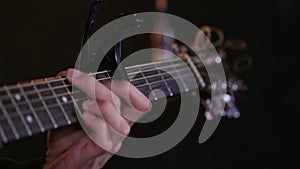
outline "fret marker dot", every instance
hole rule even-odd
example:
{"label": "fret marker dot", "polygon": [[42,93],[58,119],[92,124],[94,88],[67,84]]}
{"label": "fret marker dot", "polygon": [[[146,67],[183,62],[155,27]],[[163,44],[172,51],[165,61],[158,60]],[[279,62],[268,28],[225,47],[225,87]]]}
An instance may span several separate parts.
{"label": "fret marker dot", "polygon": [[227,88],[227,84],[225,83],[224,83],[221,85],[222,89],[226,89]]}
{"label": "fret marker dot", "polygon": [[33,119],[31,115],[27,115],[26,118],[27,122],[32,123],[33,121]]}
{"label": "fret marker dot", "polygon": [[218,64],[222,63],[222,58],[218,56],[215,58],[215,62]]}
{"label": "fret marker dot", "polygon": [[19,101],[21,100],[21,96],[18,94],[16,94],[15,97],[16,100]]}
{"label": "fret marker dot", "polygon": [[217,83],[215,82],[213,82],[211,86],[212,91],[213,90],[217,89]]}
{"label": "fret marker dot", "polygon": [[237,91],[238,89],[238,85],[234,84],[233,86],[232,84],[232,90]]}
{"label": "fret marker dot", "polygon": [[69,102],[68,101],[67,97],[63,96],[62,99],[63,102],[65,103]]}

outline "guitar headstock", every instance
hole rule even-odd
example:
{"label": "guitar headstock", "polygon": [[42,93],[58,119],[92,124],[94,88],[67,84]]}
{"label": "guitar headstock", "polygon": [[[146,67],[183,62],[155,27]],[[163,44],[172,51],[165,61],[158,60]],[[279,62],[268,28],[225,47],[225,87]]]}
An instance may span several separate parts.
{"label": "guitar headstock", "polygon": [[[182,57],[188,55],[189,57],[197,68],[205,83],[205,87],[200,90],[201,96],[201,103],[205,109],[205,116],[208,120],[212,120],[214,116],[211,112],[216,112],[211,110],[212,106],[211,97],[211,91],[215,90],[219,87],[227,90],[226,94],[218,96],[226,103],[224,111],[220,114],[224,117],[231,118],[239,118],[241,114],[237,105],[238,93],[240,92],[247,91],[247,87],[244,83],[244,80],[242,79],[242,75],[249,70],[252,65],[253,61],[251,57],[245,53],[247,49],[247,43],[241,40],[230,39],[226,40],[223,32],[219,28],[215,27],[208,26],[204,26],[199,29],[206,35],[206,36],[217,51],[218,56],[210,55],[204,56],[202,49],[200,46],[205,47],[204,41],[201,41],[201,37],[196,37],[193,46],[195,48],[191,49],[187,48],[184,44],[176,41],[172,44],[172,49],[175,54]],[[223,66],[226,77],[226,83],[220,84],[210,82],[209,76],[203,63],[203,60],[210,65],[220,64],[220,62]]]}

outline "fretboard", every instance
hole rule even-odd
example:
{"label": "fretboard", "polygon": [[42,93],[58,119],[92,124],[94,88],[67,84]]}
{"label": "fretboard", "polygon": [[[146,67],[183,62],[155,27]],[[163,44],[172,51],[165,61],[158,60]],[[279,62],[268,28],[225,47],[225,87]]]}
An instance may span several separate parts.
{"label": "fretboard", "polygon": [[[77,117],[74,108],[74,103],[87,99],[87,96],[75,97],[77,91],[72,91],[71,84],[64,78],[59,79],[47,79],[43,81],[30,83],[5,86],[0,88],[0,143],[5,143],[25,137],[44,132],[49,130],[66,126],[77,122]],[[125,67],[125,71],[132,84],[153,101],[166,97],[171,97],[179,94],[183,92],[188,92],[191,90],[197,89],[201,83],[194,78],[196,73],[195,70],[190,69],[191,65],[187,64],[176,59],[163,61],[137,65],[133,66]],[[96,78],[99,82],[103,82],[107,80],[111,80],[111,71],[103,71],[90,74]],[[161,92],[155,92],[159,90]]]}

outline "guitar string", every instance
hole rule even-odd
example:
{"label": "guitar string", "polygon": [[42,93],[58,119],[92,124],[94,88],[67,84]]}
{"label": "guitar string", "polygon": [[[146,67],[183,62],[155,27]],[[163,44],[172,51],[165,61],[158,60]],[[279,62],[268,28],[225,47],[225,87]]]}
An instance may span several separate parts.
{"label": "guitar string", "polygon": [[[59,107],[57,104],[51,104],[53,105],[49,105],[48,108]],[[24,111],[23,109],[22,113],[23,115],[28,113],[32,113],[31,112],[28,108],[27,111]],[[10,117],[14,117],[14,116],[18,115],[16,112],[14,113],[10,113]],[[41,107],[41,108],[36,111],[40,110],[44,110],[44,107]],[[164,83],[163,85],[159,85],[161,86],[165,86]],[[175,80],[173,79],[167,79],[170,80]],[[86,99],[87,99],[87,97],[83,97]],[[6,119],[2,117],[3,118],[0,118],[1,119]],[[62,94],[61,96],[63,96]],[[67,96],[66,94],[65,96]]]}
{"label": "guitar string", "polygon": [[[156,62],[147,63],[133,66],[125,67],[125,69],[131,68],[136,66],[140,66],[144,67],[148,65],[155,64],[161,64],[165,62],[169,62],[171,63],[173,59],[169,60],[167,60]],[[110,70],[104,70],[106,71],[102,71],[93,73],[89,73],[89,75],[96,75],[103,74],[107,74],[112,71]],[[24,84],[20,84],[20,87],[27,87],[33,85],[30,83],[26,83]],[[13,86],[6,86],[9,90],[13,89],[17,89],[16,87],[12,85]],[[35,84],[38,84],[36,85],[40,84],[44,84],[49,82],[50,81],[43,81]],[[61,78],[59,79],[55,79],[50,82],[54,82],[62,79],[66,80],[65,79],[65,78]],[[0,88],[0,92],[6,92],[6,90],[2,88]],[[140,72],[139,70],[138,72],[134,72],[136,73]]]}
{"label": "guitar string", "polygon": [[[66,122],[66,118],[63,116],[62,116],[58,118],[55,118],[56,123],[57,122],[62,119],[65,119]],[[43,124],[49,121],[47,120],[41,120],[38,116],[38,119],[37,120]],[[76,99],[75,102],[77,102],[85,100],[87,98],[79,98],[81,99]],[[74,101],[70,101],[66,103],[62,103],[66,105],[69,104],[70,104],[70,105],[74,103]],[[14,125],[18,131],[16,132],[20,133],[20,132],[19,128],[21,127],[17,127]],[[0,120],[2,120],[6,118],[0,117]],[[42,130],[39,126],[41,133],[42,131]],[[6,137],[8,136],[6,135],[8,134],[4,133]],[[30,130],[32,130],[31,128],[30,126]],[[12,116],[9,117],[12,118]],[[55,107],[54,105],[53,107]],[[39,111],[38,109],[37,111]],[[70,114],[69,112],[68,114]],[[32,118],[34,118],[33,116]],[[45,131],[47,131],[46,129]],[[38,131],[37,133],[39,133]],[[58,108],[58,105],[57,106]],[[53,127],[54,129],[54,126]]]}
{"label": "guitar string", "polygon": [[166,63],[171,63],[175,61],[186,61],[186,60],[185,58],[181,59],[176,58],[172,58],[170,59],[164,60],[152,62],[146,63],[135,65],[125,67],[125,69],[130,69],[143,66],[145,67],[146,66],[153,65],[162,64],[168,62]]}
{"label": "guitar string", "polygon": [[[57,122],[63,119],[65,122],[66,120],[67,119],[63,116],[59,117],[56,117],[55,120]],[[72,105],[74,102],[75,101],[68,101],[70,102],[62,103],[60,104],[63,106],[68,105],[68,104]],[[51,104],[53,105],[48,105],[49,110],[50,109],[55,107],[57,108],[60,106],[57,104]],[[87,97],[83,97],[79,99],[74,100],[76,101],[75,102],[82,101],[86,99],[87,99]],[[29,115],[31,114],[27,114],[27,113],[31,113],[32,112],[28,110],[27,112],[26,111],[22,111],[22,114],[26,116],[26,114]],[[40,110],[44,111],[46,109],[42,107],[39,108],[35,109],[35,111],[40,111]],[[38,115],[38,119],[36,120],[38,120],[42,123],[47,122],[47,120],[41,120]],[[16,113],[13,114],[15,115],[10,114],[10,118],[13,118],[13,116],[19,115]],[[5,119],[7,118],[0,117],[0,120]],[[67,112],[68,116],[71,112]],[[175,79],[170,79],[173,80]],[[18,132],[20,132],[19,130]]]}
{"label": "guitar string", "polygon": [[[147,83],[135,86],[137,88],[139,88],[150,85],[157,84],[161,83],[163,85],[158,86],[158,87],[162,86],[166,86],[166,85],[162,83],[167,82],[170,81],[175,79],[173,78],[178,78],[181,76],[174,76],[172,77],[167,79],[159,80],[152,82],[147,84]],[[63,93],[61,93],[55,96],[51,96],[45,97],[44,98],[45,101],[59,97],[69,96],[69,93],[67,92]],[[29,103],[25,101],[21,101],[23,102],[17,102],[19,106],[26,105]],[[68,85],[62,85],[63,87],[58,88],[60,89],[66,89],[66,87],[68,87],[73,86],[70,84]],[[6,107],[8,109],[13,108],[15,107],[11,104],[7,104]],[[34,103],[41,101],[38,99],[33,99],[32,101],[31,99],[31,104]],[[190,76],[193,74],[182,74],[181,77],[186,76]],[[77,92],[71,92],[72,95],[80,93],[80,91],[75,91]],[[101,81],[103,79],[97,79],[97,81]],[[32,92],[30,93],[34,94],[36,93]],[[51,91],[49,90],[43,90],[46,91]],[[57,87],[56,89],[58,89]],[[27,94],[26,96],[28,96]],[[56,105],[55,103],[54,105]],[[49,106],[51,106],[50,104]]]}
{"label": "guitar string", "polygon": [[[28,108],[26,111],[22,111],[21,113],[26,116],[26,115],[30,115],[31,112]],[[53,105],[48,105],[49,110],[50,109],[55,107],[58,108],[59,108],[59,105],[57,104],[51,104]],[[38,107],[40,108],[36,108],[35,111],[43,111],[46,109],[43,107]],[[62,119],[66,120],[65,119],[65,118],[66,117],[62,116],[58,118],[56,116],[55,120],[58,121]],[[12,118],[18,115],[16,112],[14,113],[10,113],[10,118]],[[73,103],[73,101],[70,102],[70,101],[66,103],[62,103],[62,107],[63,106]],[[75,100],[76,103],[79,99],[80,100],[82,101],[88,98],[86,97],[84,97],[82,98]],[[39,120],[41,123],[46,122],[48,121],[46,120],[41,120],[40,118],[36,119]],[[0,120],[5,119],[7,118],[5,118],[0,116]],[[70,113],[69,111],[68,115]]]}
{"label": "guitar string", "polygon": [[[44,81],[39,83],[35,83],[35,85],[47,84],[53,82],[61,81],[62,80],[66,80],[66,78],[59,78],[49,81]],[[32,86],[32,83],[27,83],[29,84],[25,84],[22,86],[17,87],[13,86],[11,88],[10,86],[6,86],[9,90],[18,89],[21,87],[28,87]],[[149,69],[141,71],[134,72],[128,73],[128,75],[142,73],[149,72],[154,70],[161,69],[159,68],[155,69]],[[98,75],[103,74],[107,75],[110,71],[101,71],[103,72],[92,73],[88,75]],[[151,75],[149,76],[145,76],[144,80],[145,79],[152,77],[156,77],[161,76],[160,74],[156,74],[156,76]],[[111,79],[110,75],[109,77],[103,78],[99,80],[104,80]],[[141,78],[134,79],[130,82],[138,81],[136,80],[141,80]],[[27,94],[33,94],[36,92],[32,91],[30,92],[25,93]],[[47,91],[47,90],[41,89],[40,92],[44,92]],[[163,69],[170,67],[171,66],[167,66],[165,67],[160,67]],[[9,97],[4,97],[4,99],[9,99]],[[6,90],[2,90],[2,91],[6,92]],[[180,70],[182,69],[178,69],[176,70]],[[58,88],[54,88],[52,89],[56,89]],[[48,89],[50,88],[46,88]],[[1,91],[1,88],[0,90]]]}
{"label": "guitar string", "polygon": [[[149,63],[144,64],[136,65],[135,66],[141,66],[141,67],[153,64],[154,65],[162,64],[163,63],[168,62],[170,63],[174,61],[180,61],[177,59],[171,59],[169,60],[161,61]],[[26,83],[24,84],[20,84],[19,87],[15,87],[14,85],[10,86],[6,86],[8,90],[17,89],[20,87],[29,87],[33,84],[31,83]],[[58,81],[62,79],[65,80],[65,78],[51,79],[51,81],[47,81],[47,78],[44,79],[46,80],[41,82],[35,83],[36,85],[45,84],[51,82],[53,82]],[[111,72],[111,70],[106,70],[102,71],[93,73],[89,73],[89,75],[96,75],[103,74],[107,74]],[[135,74],[139,73],[143,73],[154,70],[155,69],[146,69],[142,71],[139,71],[141,70],[134,72],[129,73],[131,74],[135,73]],[[157,69],[163,69],[171,66],[173,65],[167,65],[169,66],[157,67],[155,68]],[[2,88],[0,88],[0,92],[6,92],[6,90]],[[198,69],[205,67],[202,65],[197,66]],[[131,68],[135,67],[133,66],[128,66],[130,67],[125,67],[125,69]],[[181,60],[185,60],[187,59],[183,59]]]}
{"label": "guitar string", "polygon": [[[26,111],[22,111],[21,113],[26,116],[26,115],[30,115],[31,112],[28,108]],[[50,109],[55,107],[58,108],[59,108],[59,105],[57,104],[51,104],[53,105],[48,105],[49,110]],[[42,111],[47,110],[43,107],[40,107],[35,109],[36,113],[38,111]],[[60,120],[64,119],[64,121],[66,120],[64,116],[60,116],[62,117],[56,117],[55,120],[57,122]],[[82,101],[89,98],[85,97],[81,97],[83,98],[77,99],[76,98],[75,102],[80,101]],[[73,104],[73,101],[68,101],[70,102],[63,103],[60,105],[64,106],[69,104]],[[19,115],[16,112],[14,113],[10,113],[10,118],[14,118],[12,117]],[[46,122],[48,121],[46,120],[41,120],[40,118],[36,119],[39,120],[41,123]],[[5,119],[7,118],[5,118],[0,116],[0,120]],[[70,114],[70,112],[67,113]],[[171,80],[173,80],[172,78]]]}
{"label": "guitar string", "polygon": [[[7,86],[5,87],[10,90],[17,89],[19,89],[21,86],[21,88],[30,87],[34,84],[37,85],[48,84],[50,82],[55,82],[63,80],[66,80],[66,78],[59,78],[48,80],[47,79],[48,78],[43,79],[43,81],[39,82],[28,83],[20,84],[19,84],[17,88],[15,85]],[[106,74],[110,72],[110,70],[107,70],[103,71],[92,73],[88,74],[91,75]],[[5,92],[7,91],[3,88],[0,88],[0,92]]]}
{"label": "guitar string", "polygon": [[[170,79],[166,79],[157,81],[150,83],[151,84],[161,83],[162,84],[156,87],[167,86],[162,82],[165,82],[170,81],[175,79],[173,78],[168,78]],[[44,100],[57,98],[58,97],[69,96],[69,93],[67,91],[66,93],[62,93],[58,95],[55,97],[50,96],[45,98]],[[11,104],[7,105],[11,107],[7,107],[7,109],[13,108],[15,107]],[[28,113],[32,112],[28,109],[30,111],[24,111],[24,110],[21,112],[25,114]],[[14,113],[10,113],[10,116],[12,117],[15,115],[13,114],[18,115],[16,112]],[[48,105],[51,109],[53,106],[57,106],[57,104],[51,104],[53,105]],[[76,94],[81,92],[78,91],[76,92],[71,92],[70,94]],[[137,86],[137,88],[145,86],[147,86],[147,84],[143,85],[141,85]],[[25,102],[21,102],[23,103],[22,105],[23,105],[27,105],[29,103]],[[185,74],[187,75],[182,75],[185,76],[190,76],[190,74]],[[3,115],[2,116],[1,114],[0,119],[3,119]],[[40,101],[37,99],[33,100],[36,101]],[[20,103],[18,101],[19,106],[21,106],[21,105]],[[35,103],[37,102],[33,102],[30,104]],[[177,78],[179,77],[178,75]],[[41,108],[43,108],[42,106]],[[11,105],[13,106],[10,106]]]}
{"label": "guitar string", "polygon": [[[145,80],[152,77],[161,77],[161,75],[166,75],[169,73],[167,72],[163,73],[159,73],[154,75],[148,75],[141,78],[137,78],[130,81],[130,82],[134,82],[140,80]],[[24,88],[26,87],[30,87],[34,84],[33,83],[29,83],[27,84],[22,85],[24,86],[19,85],[18,87],[14,86],[7,86],[6,88],[10,90],[19,89],[20,87]],[[66,78],[60,78],[49,81],[45,81],[38,83],[34,83],[36,85],[47,84],[55,82],[62,81],[66,80]],[[61,89],[58,87],[52,87],[52,89],[47,88],[39,90],[39,92],[43,92],[50,91],[53,89],[55,90],[57,89]],[[183,69],[178,69],[170,72],[180,73],[190,69],[186,68],[181,68]],[[109,75],[108,72],[109,71],[101,71],[103,72],[96,73],[92,73],[89,75],[96,75],[102,74]],[[148,72],[153,70],[162,69],[160,68],[158,68],[156,69],[142,71],[136,72],[133,73],[143,73]],[[29,92],[25,92],[26,95],[33,94],[34,94],[37,92],[33,90]],[[98,80],[103,80],[111,79],[110,75],[109,77],[102,78],[100,79],[95,79]],[[10,99],[10,97],[5,97],[5,96],[1,98],[4,99]],[[5,88],[2,92],[6,92]],[[162,67],[163,70],[166,67]],[[20,94],[18,93],[13,93],[16,94]],[[72,85],[67,86],[68,87]],[[133,74],[132,72],[131,74]],[[1,88],[0,90],[1,92]]]}
{"label": "guitar string", "polygon": [[[169,72],[167,73],[160,73],[160,75],[153,75],[147,76],[143,78],[141,79],[147,79],[148,78],[155,77],[171,73]],[[103,72],[108,74],[109,76],[108,71],[103,71],[101,72],[97,72],[89,75],[93,75],[93,74],[97,75],[103,73]],[[139,65],[139,67],[147,65],[156,65],[160,63],[155,62],[153,63],[146,64],[142,65]],[[169,79],[164,79],[163,77],[163,80],[159,80],[162,82],[168,81]],[[139,80],[142,80],[140,79],[142,78],[136,78],[138,79],[134,79],[132,82]],[[148,70],[142,71],[143,72],[152,71],[151,69],[146,69]],[[63,104],[73,103],[74,99],[73,101],[65,103],[60,103]],[[157,81],[155,82],[154,82],[151,84],[158,83],[158,81]],[[165,66],[168,67],[173,66],[174,68],[174,65],[169,65],[171,66]],[[179,71],[175,70],[177,71],[173,71],[173,72],[177,72],[177,75]],[[103,81],[104,79],[101,79],[96,81],[101,81],[101,80]],[[49,83],[49,81],[47,81],[43,82],[45,83]],[[137,87],[142,86],[144,85],[142,85],[140,85],[135,87],[139,88]],[[86,99],[86,97],[80,99],[82,99],[82,100]],[[81,100],[79,99],[77,100],[75,100],[75,102]],[[52,89],[48,90],[50,91],[54,89],[55,90],[53,87]],[[111,79],[110,77],[108,78],[104,78],[107,79]],[[172,80],[174,80],[173,78],[169,78]],[[62,81],[66,79],[60,79]],[[141,73],[141,72],[140,70],[139,72],[136,73]],[[50,106],[55,106],[53,105],[47,105]],[[39,85],[38,83],[34,85]],[[158,69],[162,69],[160,68],[155,68]],[[202,64],[201,67],[203,67]],[[52,81],[50,81],[50,82],[54,82]],[[66,85],[65,85],[66,87],[68,86]],[[57,104],[54,105],[57,106]],[[162,63],[161,61],[160,64]],[[199,68],[198,65],[197,67]],[[180,77],[179,75],[178,77]],[[12,87],[11,85],[10,87]],[[0,90],[1,92],[1,88]],[[15,92],[14,94],[16,94]],[[57,118],[56,120],[58,120]]]}
{"label": "guitar string", "polygon": [[[145,76],[145,78],[142,78],[142,79],[146,79],[152,77],[156,77],[167,74],[169,73],[160,73],[156,75]],[[150,83],[149,84],[150,85],[156,83],[162,82],[170,80],[175,80],[172,78],[178,77],[180,76],[175,76],[175,77],[158,81],[157,81]],[[105,71],[98,72],[92,73],[89,75],[93,75],[106,74],[110,72],[110,71],[105,70]],[[57,81],[63,81],[67,79],[65,78],[59,78],[61,79],[57,79],[50,81],[46,81],[43,83],[47,83]],[[99,81],[109,79],[111,79],[111,77],[107,77],[109,78],[96,79]],[[148,85],[148,84],[144,84],[136,86],[137,88]],[[152,71],[148,69],[144,71],[135,72],[138,73]],[[49,90],[50,91],[54,89],[54,90],[59,88],[56,87]],[[171,71],[174,72],[179,73],[181,72],[177,70],[175,71]],[[140,80],[141,78],[140,78],[132,81],[132,82],[135,81]],[[72,86],[70,85],[63,85],[66,87]],[[51,99],[51,97],[49,97],[47,98],[44,99]],[[164,66],[166,67],[170,67],[170,65],[168,66]],[[36,92],[32,92],[33,95]],[[40,84],[41,83],[37,83],[36,85]],[[157,63],[153,63],[151,64],[155,64]],[[161,69],[158,67],[157,69]],[[156,70],[156,69],[152,69],[152,70]],[[198,66],[197,66],[198,68],[200,67]],[[165,86],[165,85],[166,84],[162,85]],[[42,92],[44,92],[43,91],[39,91]],[[52,97],[52,98],[56,98],[54,97]],[[18,103],[20,104],[19,101]],[[162,66],[161,68],[163,68]],[[188,73],[187,75],[189,75]],[[182,76],[184,76],[183,74]],[[63,86],[62,88],[64,88]],[[16,87],[15,89],[17,89]],[[45,91],[47,90],[43,90]],[[26,94],[28,94],[27,92]],[[63,96],[62,94],[61,96]],[[10,97],[9,99],[11,99]],[[26,103],[27,105],[27,102]]]}
{"label": "guitar string", "polygon": [[[58,121],[62,119],[66,120],[65,119],[65,117],[63,116],[57,118],[56,116],[55,120]],[[175,80],[172,78],[168,78],[170,79],[159,80],[162,82],[168,81],[169,80]],[[75,100],[75,102],[80,101],[78,100],[83,100],[87,99],[87,97],[83,97],[83,98]],[[56,104],[54,105],[49,105],[49,108],[56,107],[60,107]],[[69,104],[73,104],[73,101],[70,102],[62,103],[64,105]],[[43,122],[40,118],[36,119],[43,123],[44,121]],[[26,114],[27,113],[22,111],[22,114]],[[158,81],[156,81],[151,84],[155,83],[158,83]],[[165,86],[165,84],[163,85],[159,85],[161,86]],[[97,81],[99,81],[103,80],[101,79],[99,80]],[[11,115],[10,113],[10,117],[12,117]],[[3,117],[0,118],[1,119],[3,119]],[[18,114],[16,113],[15,113],[16,115]],[[139,85],[142,86],[144,85]],[[39,109],[42,110],[44,109]],[[177,77],[179,77],[178,75]],[[62,94],[61,96],[63,96]],[[31,114],[31,111],[30,112]],[[69,113],[68,114],[69,116]]]}
{"label": "guitar string", "polygon": [[[161,68],[155,69],[156,68],[149,70],[148,68],[147,71],[142,71],[143,75],[145,72],[158,71],[164,71],[164,73],[158,74],[153,74],[145,76],[139,78],[135,78],[130,81],[131,82],[142,80],[147,78],[156,77],[170,73],[174,72],[175,71],[175,72],[179,70],[181,71],[181,70],[185,71],[183,70],[189,70],[191,69],[187,67],[183,67],[185,68],[182,68],[175,70],[169,71],[161,70]],[[128,73],[128,76],[140,74],[138,73],[142,73],[140,72],[134,72],[132,73]],[[174,66],[168,66],[168,68],[174,69]],[[165,67],[164,69],[166,69]]]}

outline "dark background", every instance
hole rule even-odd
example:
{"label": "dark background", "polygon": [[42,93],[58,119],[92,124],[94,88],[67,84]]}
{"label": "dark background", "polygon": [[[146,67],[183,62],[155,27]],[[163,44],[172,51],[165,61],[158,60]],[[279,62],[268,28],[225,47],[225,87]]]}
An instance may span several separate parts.
{"label": "dark background", "polygon": [[[297,11],[298,5],[296,0],[251,1],[239,0],[221,0],[197,1],[187,0],[183,1],[173,0],[169,3],[169,13],[182,17],[198,26],[207,25],[217,26],[223,30],[227,38],[234,38],[246,41],[249,45],[248,54],[253,57],[254,65],[249,71],[242,76],[249,88],[246,94],[239,103],[242,115],[238,120],[223,119],[213,136],[205,144],[198,144],[197,139],[201,128],[196,125],[187,137],[177,146],[171,150],[159,156],[146,159],[130,159],[115,157],[107,164],[106,168],[210,168],[291,168],[291,164],[296,164],[295,160],[299,151],[299,139],[295,137],[299,136],[299,113],[298,103],[299,99],[298,60],[299,15]],[[25,1],[2,1],[0,7],[0,84],[9,84],[24,80],[53,76],[60,71],[73,66],[80,50],[81,40],[90,4],[90,0],[80,0],[76,1],[66,0],[29,0]],[[126,0],[108,0],[103,3],[98,18],[98,24],[102,25],[116,18],[121,11],[133,12],[154,11],[154,2],[150,1]],[[24,160],[43,155],[45,148],[45,134],[42,134],[6,145],[0,152],[0,156],[7,156],[19,160]]]}

